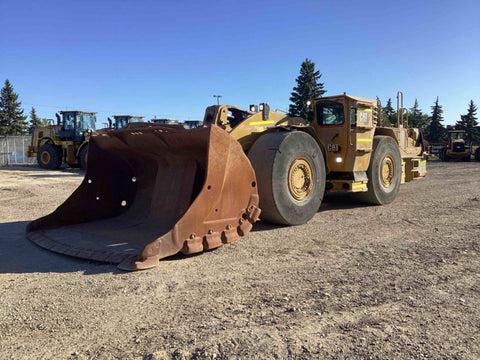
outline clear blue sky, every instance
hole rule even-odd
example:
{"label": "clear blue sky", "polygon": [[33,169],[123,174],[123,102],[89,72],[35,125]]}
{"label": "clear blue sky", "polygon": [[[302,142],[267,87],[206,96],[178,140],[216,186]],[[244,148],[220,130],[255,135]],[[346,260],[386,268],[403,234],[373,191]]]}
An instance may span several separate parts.
{"label": "clear blue sky", "polygon": [[422,110],[429,113],[437,95],[444,110],[445,124],[452,124],[466,111],[469,100],[480,103],[480,0],[372,1],[232,1],[167,1],[145,0],[140,1],[0,0],[2,31],[0,38],[0,83],[9,78],[19,96],[26,113],[34,106],[41,117],[54,118],[55,111],[69,109],[97,111],[97,126],[106,121],[107,116],[122,113],[182,119],[202,119],[205,107],[215,103],[214,94],[223,94],[222,102],[243,107],[253,103],[268,102],[272,108],[288,108],[289,98],[302,62],[306,57],[315,62],[329,95],[346,92],[355,95],[374,98],[378,95],[384,104],[390,96],[395,103],[396,90],[404,90],[406,107],[411,107],[416,97]]}

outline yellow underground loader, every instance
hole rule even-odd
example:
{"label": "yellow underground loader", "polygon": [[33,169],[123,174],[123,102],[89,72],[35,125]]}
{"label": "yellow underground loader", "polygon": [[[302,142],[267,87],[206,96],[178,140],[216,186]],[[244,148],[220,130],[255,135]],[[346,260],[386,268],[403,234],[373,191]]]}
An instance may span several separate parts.
{"label": "yellow underground loader", "polygon": [[247,110],[225,104],[206,108],[203,127],[189,130],[177,126],[148,124],[138,128],[104,133],[90,139],[88,166],[84,180],[71,196],[51,214],[31,222],[27,228],[27,237],[42,247],[61,253],[82,258],[115,263],[123,270],[139,270],[157,266],[160,259],[179,253],[191,254],[213,249],[247,234],[261,214],[262,219],[277,224],[300,225],[312,218],[319,209],[325,191],[354,193],[364,201],[374,204],[392,203],[398,193],[400,184],[426,175],[424,144],[421,132],[408,126],[403,107],[398,108],[399,118],[395,127],[382,127],[378,115],[377,101],[349,95],[337,95],[312,100],[313,122],[308,126],[303,119],[295,118],[270,110],[267,104]]}

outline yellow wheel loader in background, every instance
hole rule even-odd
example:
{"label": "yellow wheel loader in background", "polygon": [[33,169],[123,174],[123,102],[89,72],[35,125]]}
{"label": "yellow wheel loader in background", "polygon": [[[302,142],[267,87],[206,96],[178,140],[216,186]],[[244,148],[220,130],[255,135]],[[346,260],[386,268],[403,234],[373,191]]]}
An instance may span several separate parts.
{"label": "yellow wheel loader in background", "polygon": [[453,159],[465,161],[470,161],[473,153],[471,144],[465,142],[465,130],[457,130],[453,127],[447,127],[448,132],[447,133],[448,138],[443,148],[440,153],[441,160],[446,162]]}
{"label": "yellow wheel loader in background", "polygon": [[160,259],[178,253],[191,254],[215,248],[247,234],[259,217],[272,223],[298,225],[305,223],[319,210],[325,191],[356,193],[364,201],[374,204],[392,203],[398,193],[400,184],[426,175],[425,146],[421,131],[408,128],[408,117],[404,119],[405,108],[399,105],[397,127],[379,127],[377,100],[345,95],[312,99],[313,121],[308,126],[303,119],[293,118],[270,110],[267,104],[262,104],[259,111],[223,105],[206,108],[203,127],[190,130],[171,125],[154,125],[105,133],[92,138],[89,147],[90,160],[84,180],[77,190],[53,213],[29,223],[26,236],[39,245],[57,252],[83,258],[116,263],[124,270],[138,270],[157,266]]}
{"label": "yellow wheel loader in background", "polygon": [[140,123],[143,122],[143,116],[127,115],[113,115],[114,120],[109,119],[108,117],[108,122],[109,128],[108,126],[107,130],[113,130],[111,129],[117,130],[125,128],[130,124]]}
{"label": "yellow wheel loader in background", "polygon": [[26,156],[31,157],[36,157],[39,166],[43,168],[52,170],[57,169],[65,162],[74,167],[79,166],[86,169],[88,142],[95,131],[96,113],[83,111],[61,111],[56,114],[57,120],[57,125],[35,128],[32,134],[32,143],[27,149]]}

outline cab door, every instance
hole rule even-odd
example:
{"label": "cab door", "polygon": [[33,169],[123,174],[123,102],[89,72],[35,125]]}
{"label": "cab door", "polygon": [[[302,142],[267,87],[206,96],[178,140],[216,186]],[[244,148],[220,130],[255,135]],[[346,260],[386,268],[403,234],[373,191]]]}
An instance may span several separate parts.
{"label": "cab door", "polygon": [[348,158],[349,148],[346,130],[348,125],[347,120],[348,119],[345,115],[345,99],[342,97],[335,99],[322,99],[315,103],[315,122],[312,124],[318,136],[326,151],[327,164],[330,171],[345,171],[346,163],[348,163]]}

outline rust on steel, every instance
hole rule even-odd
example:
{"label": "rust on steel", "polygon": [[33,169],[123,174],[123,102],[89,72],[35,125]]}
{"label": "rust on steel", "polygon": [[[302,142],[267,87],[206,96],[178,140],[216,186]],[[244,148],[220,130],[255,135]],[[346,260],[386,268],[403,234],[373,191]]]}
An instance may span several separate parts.
{"label": "rust on steel", "polygon": [[188,130],[173,126],[160,126],[121,130],[103,134],[90,139],[88,167],[83,181],[70,197],[51,214],[31,222],[27,228],[27,237],[40,246],[56,252],[82,258],[119,264],[119,268],[126,270],[137,270],[150,268],[158,265],[158,260],[178,253],[191,254],[215,248],[223,244],[234,241],[248,233],[259,216],[257,185],[254,171],[238,142],[225,131],[215,126]]}

